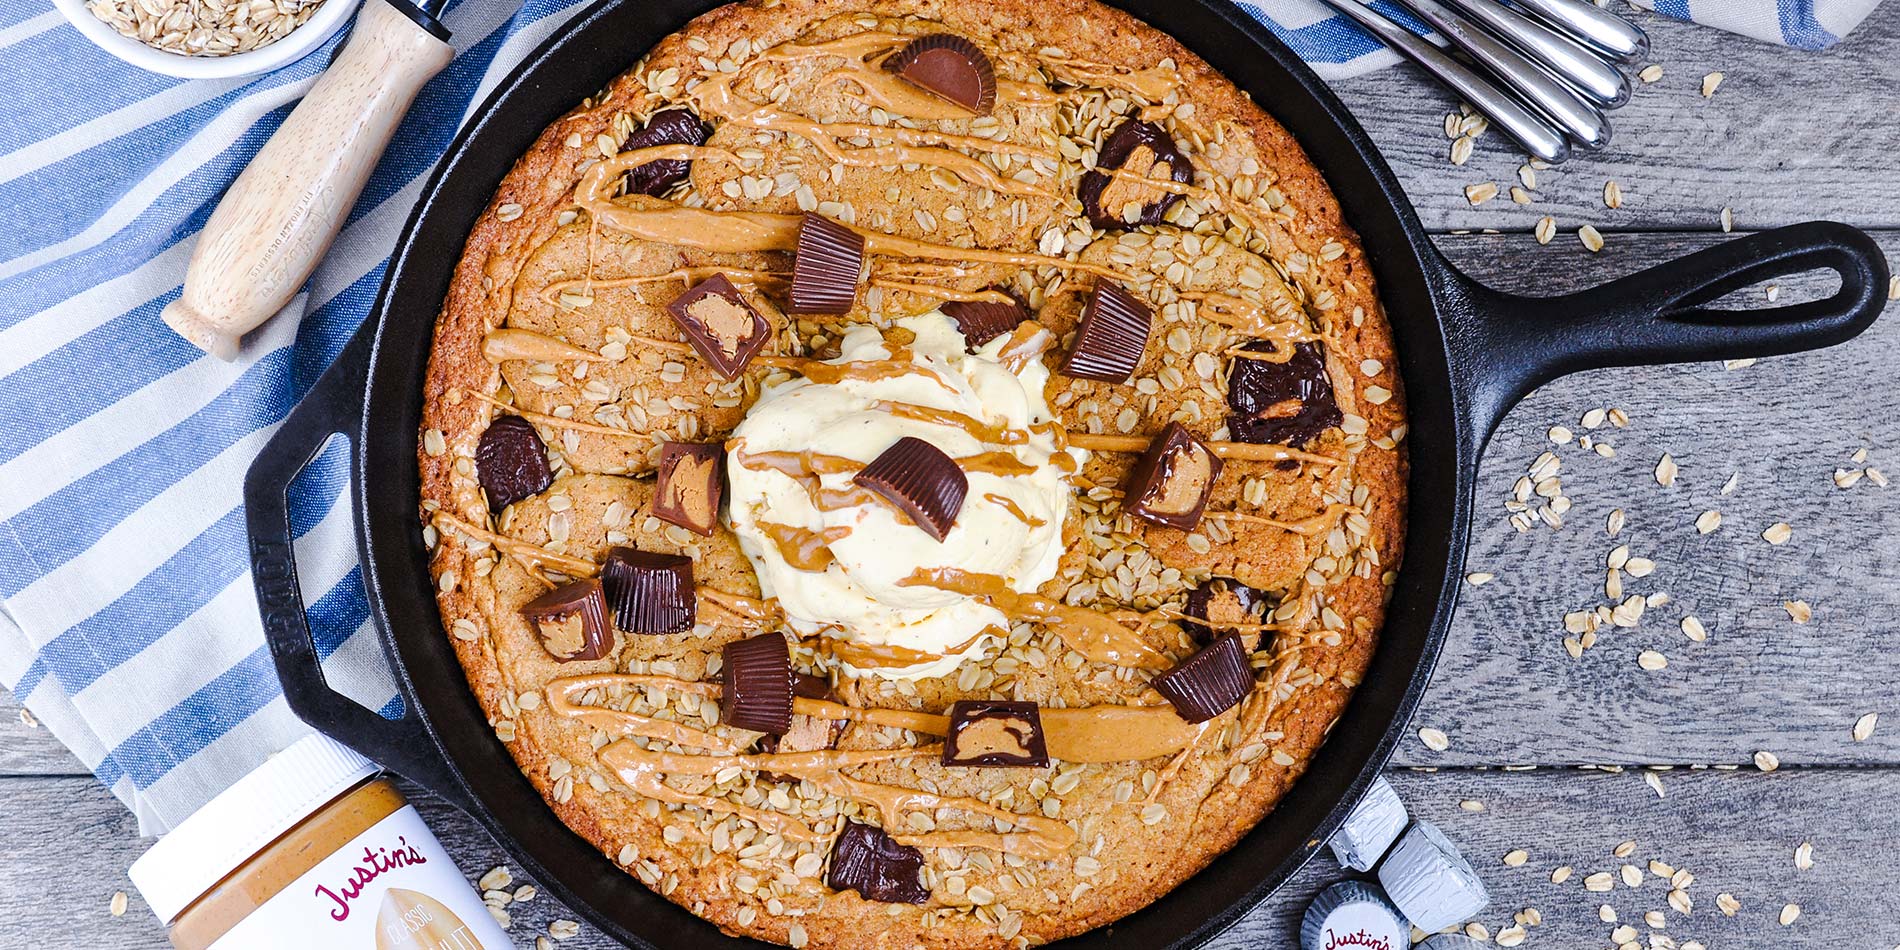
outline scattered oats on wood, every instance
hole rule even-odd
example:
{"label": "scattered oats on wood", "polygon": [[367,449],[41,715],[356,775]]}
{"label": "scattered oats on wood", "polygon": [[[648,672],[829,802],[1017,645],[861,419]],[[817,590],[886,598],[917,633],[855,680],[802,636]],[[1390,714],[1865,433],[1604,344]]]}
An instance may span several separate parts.
{"label": "scattered oats on wood", "polygon": [[1812,606],[1804,600],[1783,601],[1782,606],[1793,622],[1799,625],[1808,623],[1812,617]]}
{"label": "scattered oats on wood", "polygon": [[1706,642],[1708,634],[1702,621],[1693,615],[1687,615],[1680,621],[1680,627],[1685,636],[1689,639],[1696,642]]}
{"label": "scattered oats on wood", "polygon": [[1608,209],[1621,209],[1623,196],[1621,186],[1612,178],[1606,182],[1603,189],[1603,202]]}
{"label": "scattered oats on wood", "polygon": [[1801,914],[1801,906],[1792,902],[1783,906],[1778,917],[1779,923],[1785,927],[1793,924]]}
{"label": "scattered oats on wood", "polygon": [[1649,64],[1639,71],[1638,78],[1646,84],[1655,82],[1661,79],[1664,73],[1663,68],[1660,64]]}
{"label": "scattered oats on wood", "polygon": [[1600,893],[1611,891],[1615,885],[1615,877],[1609,872],[1597,872],[1586,877],[1584,883],[1587,891]]}
{"label": "scattered oats on wood", "polygon": [[1581,424],[1586,429],[1593,430],[1602,426],[1606,418],[1606,411],[1600,408],[1594,408],[1585,412],[1581,418]]}
{"label": "scattered oats on wood", "polygon": [[1500,929],[1494,938],[1494,942],[1501,947],[1509,948],[1521,945],[1527,939],[1528,931],[1524,925],[1515,924]]}
{"label": "scattered oats on wood", "polygon": [[1556,223],[1554,217],[1544,216],[1537,222],[1534,233],[1539,245],[1548,245],[1554,237],[1556,232]]}
{"label": "scattered oats on wood", "polygon": [[1713,96],[1725,78],[1721,71],[1707,73],[1703,78],[1701,88],[1702,96],[1706,99]]}
{"label": "scattered oats on wood", "polygon": [[1557,868],[1551,873],[1550,878],[1551,883],[1556,884],[1561,884],[1570,879],[1574,872],[1572,867],[1565,865]]}
{"label": "scattered oats on wood", "polygon": [[117,891],[112,894],[109,903],[109,913],[115,917],[121,917],[126,913],[128,906],[128,895],[122,891]]}
{"label": "scattered oats on wood", "polygon": [[1779,768],[1779,759],[1774,753],[1765,750],[1754,753],[1753,761],[1758,770],[1765,772],[1773,772]]}
{"label": "scattered oats on wood", "polygon": [[1718,510],[1706,510],[1695,519],[1695,527],[1699,534],[1706,535],[1716,530],[1721,525],[1722,517]]}
{"label": "scattered oats on wood", "polygon": [[1716,901],[1718,909],[1726,916],[1733,917],[1740,909],[1740,902],[1731,894],[1725,892],[1717,895]]}
{"label": "scattered oats on wood", "polygon": [[1888,291],[1888,299],[1893,300],[1900,300],[1900,275],[1894,275],[1890,280]]}
{"label": "scattered oats on wood", "polygon": [[1792,526],[1785,522],[1778,522],[1771,525],[1761,533],[1761,537],[1770,544],[1779,546],[1786,543],[1792,537]]}
{"label": "scattered oats on wood", "polygon": [[1725,496],[1733,493],[1736,489],[1739,483],[1739,472],[1730,474],[1720,491],[1720,494]]}
{"label": "scattered oats on wood", "polygon": [[1813,848],[1811,842],[1804,841],[1795,848],[1793,857],[1795,866],[1799,870],[1810,870],[1814,867]]}
{"label": "scattered oats on wood", "polygon": [[1529,856],[1527,851],[1520,849],[1515,849],[1506,853],[1501,860],[1503,864],[1510,867],[1518,867],[1524,865],[1527,861]]}
{"label": "scattered oats on wood", "polygon": [[1865,741],[1873,735],[1878,722],[1879,712],[1870,712],[1857,719],[1852,730],[1853,741],[1860,742]]}
{"label": "scattered oats on wood", "polygon": [[1532,203],[1533,199],[1533,194],[1521,186],[1514,185],[1509,188],[1510,199],[1515,203],[1521,205],[1527,205]]}
{"label": "scattered oats on wood", "polygon": [[1418,730],[1418,736],[1421,742],[1430,750],[1440,752],[1448,750],[1449,746],[1448,736],[1441,730],[1430,727],[1425,727]]}
{"label": "scattered oats on wood", "polygon": [[1618,919],[1617,913],[1611,905],[1607,904],[1601,904],[1598,909],[1598,915],[1601,922],[1608,923],[1616,923]]}
{"label": "scattered oats on wood", "polygon": [[1449,159],[1452,164],[1463,166],[1472,155],[1474,146],[1474,139],[1461,135],[1453,140],[1450,147]]}
{"label": "scattered oats on wood", "polygon": [[1665,655],[1658,651],[1652,650],[1644,650],[1639,654],[1638,663],[1642,669],[1653,672],[1665,669],[1668,661]]}
{"label": "scattered oats on wood", "polygon": [[1653,771],[1646,771],[1643,775],[1643,779],[1646,785],[1650,787],[1655,793],[1659,799],[1666,797],[1666,793],[1659,774]]}
{"label": "scattered oats on wood", "polygon": [[1469,204],[1475,207],[1483,204],[1496,197],[1499,192],[1499,186],[1493,182],[1484,182],[1465,186],[1464,192]]}
{"label": "scattered oats on wood", "polygon": [[1604,246],[1604,238],[1597,229],[1590,225],[1584,225],[1579,229],[1578,234],[1580,241],[1586,249],[1593,253],[1599,252]]}
{"label": "scattered oats on wood", "polygon": [[1642,871],[1634,865],[1624,864],[1619,869],[1619,875],[1625,886],[1632,888],[1640,887],[1643,881]]}
{"label": "scattered oats on wood", "polygon": [[1462,810],[1475,813],[1485,811],[1485,806],[1482,801],[1470,799],[1460,801],[1459,805]]}
{"label": "scattered oats on wood", "polygon": [[1570,443],[1574,437],[1573,431],[1566,427],[1560,425],[1551,427],[1546,434],[1548,438],[1553,444],[1564,445]]}
{"label": "scattered oats on wood", "polygon": [[1626,516],[1622,508],[1616,508],[1611,511],[1606,519],[1606,530],[1609,536],[1614,537],[1620,533],[1626,522]]}
{"label": "scattered oats on wood", "polygon": [[1496,574],[1489,572],[1474,572],[1467,575],[1466,581],[1473,586],[1481,586],[1490,582],[1496,578]]}
{"label": "scattered oats on wood", "polygon": [[1754,365],[1759,361],[1755,358],[1743,358],[1739,359],[1724,360],[1723,364],[1725,370],[1732,371],[1747,368]]}
{"label": "scattered oats on wood", "polygon": [[1721,228],[1724,233],[1728,233],[1733,231],[1733,213],[1731,208],[1725,206],[1720,213],[1720,220]]}

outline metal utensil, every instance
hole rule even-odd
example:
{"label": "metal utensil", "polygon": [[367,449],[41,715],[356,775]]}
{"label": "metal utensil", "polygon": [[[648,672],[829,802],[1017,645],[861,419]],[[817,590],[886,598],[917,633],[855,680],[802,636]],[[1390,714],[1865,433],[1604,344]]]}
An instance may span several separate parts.
{"label": "metal utensil", "polygon": [[1601,107],[1615,108],[1625,103],[1630,96],[1630,84],[1626,77],[1595,51],[1564,34],[1511,8],[1489,0],[1446,0],[1459,12],[1509,43],[1543,66],[1556,78]]}
{"label": "metal utensil", "polygon": [[1511,0],[1514,4],[1556,29],[1564,32],[1606,55],[1621,62],[1634,62],[1649,50],[1649,40],[1645,32],[1634,24],[1583,0]]}
{"label": "metal utensil", "polygon": [[1486,115],[1530,154],[1551,163],[1560,163],[1569,157],[1570,146],[1563,131],[1539,113],[1532,111],[1513,96],[1443,50],[1355,0],[1324,0],[1328,4],[1356,21],[1388,46],[1415,62]]}
{"label": "metal utensil", "polygon": [[1435,0],[1396,0],[1399,4],[1420,17],[1454,45],[1468,54],[1526,103],[1553,122],[1578,145],[1588,149],[1597,149],[1609,144],[1611,128],[1602,112],[1545,69],[1516,49]]}

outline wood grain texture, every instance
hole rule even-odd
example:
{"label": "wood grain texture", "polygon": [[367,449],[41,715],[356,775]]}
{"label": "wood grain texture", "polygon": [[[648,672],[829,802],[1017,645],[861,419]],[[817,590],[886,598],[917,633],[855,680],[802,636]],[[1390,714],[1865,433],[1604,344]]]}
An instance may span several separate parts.
{"label": "wood grain texture", "polygon": [[[1650,62],[1663,66],[1662,80],[1637,84],[1630,103],[1610,115],[1615,135],[1609,147],[1598,153],[1580,153],[1565,164],[1539,173],[1535,204],[1515,206],[1505,194],[1475,209],[1465,200],[1463,186],[1491,180],[1507,191],[1524,156],[1497,130],[1484,134],[1466,165],[1453,166],[1442,120],[1458,101],[1409,63],[1333,85],[1397,172],[1427,228],[1528,230],[1545,214],[1554,216],[1574,244],[1576,227],[1589,222],[1607,235],[1630,230],[1714,228],[1723,206],[1733,207],[1737,227],[1761,228],[1827,216],[1866,227],[1900,227],[1900,177],[1891,170],[1895,134],[1890,103],[1900,87],[1900,15],[1878,10],[1838,46],[1821,54],[1800,53],[1641,12],[1619,2],[1616,11],[1637,16],[1653,38]],[[1613,212],[1603,204],[1603,186],[1613,178],[1625,189],[1623,207]],[[1726,77],[1714,96],[1705,100],[1699,92],[1704,74],[1720,70]]]}
{"label": "wood grain texture", "polygon": [[[1776,773],[1672,772],[1662,774],[1667,797],[1659,798],[1636,774],[1472,771],[1391,773],[1413,813],[1440,826],[1474,863],[1493,898],[1476,920],[1495,935],[1524,907],[1537,907],[1544,923],[1531,929],[1525,947],[1610,947],[1613,926],[1599,919],[1598,906],[1608,904],[1648,942],[1645,911],[1664,911],[1667,935],[1713,947],[1870,948],[1900,944],[1900,862],[1892,861],[1893,824],[1866,821],[1869,809],[1900,795],[1898,772],[1827,769]],[[163,934],[123,873],[141,850],[130,815],[89,777],[0,779],[0,819],[10,831],[0,843],[0,941],[9,946],[84,947],[90,950],[165,950]],[[1322,852],[1278,894],[1208,946],[1212,950],[1292,946],[1299,918],[1312,894],[1349,876]],[[469,818],[418,792],[418,806],[471,880],[508,859]],[[1652,858],[1691,871],[1693,908],[1687,916],[1669,908],[1665,881],[1646,871],[1640,886],[1599,894],[1585,890],[1584,877],[1629,863],[1643,869]],[[546,895],[510,906],[513,936],[525,948],[556,918],[578,919]],[[616,945],[588,926],[579,937],[557,944],[565,950],[608,950]],[[1814,868],[1798,871],[1792,853],[1802,841],[1813,842]],[[107,910],[115,889],[131,896],[126,916],[114,919]],[[1784,929],[1775,918],[1790,901],[1804,909],[1798,922]],[[1716,909],[1719,893],[1731,893],[1743,906],[1733,918]],[[1506,868],[1500,858],[1515,848],[1530,852],[1525,865]],[[1576,874],[1562,886],[1548,880],[1558,865],[1572,866]],[[1637,842],[1629,858],[1616,858],[1611,851],[1624,839]],[[1483,812],[1463,811],[1462,801],[1483,802]]]}

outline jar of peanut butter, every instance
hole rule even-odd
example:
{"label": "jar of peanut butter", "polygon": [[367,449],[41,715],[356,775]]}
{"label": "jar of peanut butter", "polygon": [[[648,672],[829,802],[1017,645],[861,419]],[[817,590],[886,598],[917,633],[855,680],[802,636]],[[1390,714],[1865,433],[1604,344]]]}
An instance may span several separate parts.
{"label": "jar of peanut butter", "polygon": [[172,946],[185,950],[510,950],[512,943],[415,810],[371,762],[323,736],[312,735],[272,757],[186,819],[130,866],[130,877],[169,930]]}

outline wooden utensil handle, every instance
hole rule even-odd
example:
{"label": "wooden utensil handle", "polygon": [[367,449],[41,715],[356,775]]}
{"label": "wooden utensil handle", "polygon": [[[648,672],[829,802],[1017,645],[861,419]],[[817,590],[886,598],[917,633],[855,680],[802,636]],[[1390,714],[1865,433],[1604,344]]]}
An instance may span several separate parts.
{"label": "wooden utensil handle", "polygon": [[319,263],[416,94],[452,57],[453,49],[381,0],[366,0],[351,35],[332,63],[230,187],[206,223],[189,262],[182,296],[164,309],[162,319],[185,339],[221,359],[235,359],[241,338],[285,306]]}

